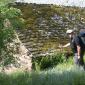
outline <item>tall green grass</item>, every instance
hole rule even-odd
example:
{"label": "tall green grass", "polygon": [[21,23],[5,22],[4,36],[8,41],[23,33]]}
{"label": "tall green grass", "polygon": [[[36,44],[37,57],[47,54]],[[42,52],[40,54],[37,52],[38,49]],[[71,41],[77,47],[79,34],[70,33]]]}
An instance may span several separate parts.
{"label": "tall green grass", "polygon": [[0,85],[85,85],[85,71],[79,67],[75,66],[74,67],[73,60],[71,57],[67,62],[59,64],[55,67],[53,68],[47,69],[49,70],[38,71],[34,71],[30,72],[24,71],[20,72],[22,71],[15,72],[10,74],[0,73]]}
{"label": "tall green grass", "polygon": [[64,64],[59,65],[56,67],[55,68],[43,71],[37,72],[36,71],[32,72],[28,73],[30,72],[17,72],[10,74],[6,74],[0,73],[0,85],[85,85],[85,71],[80,69],[81,68],[68,64],[70,65],[66,64]]}

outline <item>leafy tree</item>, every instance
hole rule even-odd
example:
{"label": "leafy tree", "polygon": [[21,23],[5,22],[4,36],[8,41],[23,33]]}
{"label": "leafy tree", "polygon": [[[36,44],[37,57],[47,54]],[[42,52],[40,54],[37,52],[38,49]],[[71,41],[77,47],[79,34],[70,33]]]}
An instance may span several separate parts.
{"label": "leafy tree", "polygon": [[16,0],[0,0],[1,5],[2,3],[5,4],[12,3]]}
{"label": "leafy tree", "polygon": [[[1,2],[0,4],[0,65],[3,66],[7,65],[14,62],[15,60],[13,55],[14,51],[14,48],[9,48],[9,46],[13,41],[16,36],[15,35],[15,29],[19,27],[22,20],[20,17],[21,15],[21,11],[20,10],[16,8],[10,7],[6,4],[4,6]],[[3,0],[6,1],[8,0]]]}

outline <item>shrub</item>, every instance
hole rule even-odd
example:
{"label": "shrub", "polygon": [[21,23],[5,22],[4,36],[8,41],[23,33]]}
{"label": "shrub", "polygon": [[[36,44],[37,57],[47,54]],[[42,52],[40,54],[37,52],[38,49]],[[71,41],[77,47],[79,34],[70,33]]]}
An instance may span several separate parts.
{"label": "shrub", "polygon": [[44,56],[41,56],[33,58],[32,63],[33,61],[33,69],[38,70],[42,70],[46,69],[50,67],[52,67],[60,63],[66,62],[65,61],[65,57],[63,53],[60,53],[56,54]]}
{"label": "shrub", "polygon": [[14,50],[9,47],[8,45],[11,43],[13,43],[13,41],[15,38],[15,30],[19,25],[21,23],[16,23],[13,21],[17,21],[17,22],[21,21],[20,17],[21,15],[21,11],[20,10],[16,8],[10,7],[7,5],[2,5],[0,2],[0,66],[4,66],[14,62],[14,56],[13,58]]}

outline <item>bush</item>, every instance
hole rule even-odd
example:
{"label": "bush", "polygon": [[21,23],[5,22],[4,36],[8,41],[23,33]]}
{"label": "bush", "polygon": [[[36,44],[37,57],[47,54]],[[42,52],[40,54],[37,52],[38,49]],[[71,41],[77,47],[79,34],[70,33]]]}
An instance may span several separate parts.
{"label": "bush", "polygon": [[59,53],[57,54],[44,56],[41,56],[33,58],[32,63],[33,61],[33,69],[38,70],[43,70],[54,66],[59,64],[60,63],[61,63],[65,62],[65,57],[63,53]]}
{"label": "bush", "polygon": [[[19,21],[21,21],[20,15],[21,17],[21,11],[20,10],[16,8],[10,7],[8,5],[4,5],[0,3],[0,66],[5,66],[9,64],[14,62],[15,61],[14,58],[13,53],[14,55],[14,48],[10,48],[9,45],[9,44],[14,42],[12,41],[16,38],[15,31],[16,28],[19,27],[20,23]],[[13,22],[16,21],[17,21],[17,23]]]}

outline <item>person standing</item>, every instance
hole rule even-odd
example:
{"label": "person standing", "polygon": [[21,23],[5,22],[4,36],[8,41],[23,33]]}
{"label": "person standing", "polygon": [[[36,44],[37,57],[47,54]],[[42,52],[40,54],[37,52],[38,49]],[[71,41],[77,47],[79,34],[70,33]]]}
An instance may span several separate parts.
{"label": "person standing", "polygon": [[70,41],[71,42],[67,44],[62,47],[66,47],[71,46],[72,51],[74,55],[74,62],[76,65],[84,67],[84,58],[83,60],[85,50],[85,46],[82,41],[80,37],[78,36],[80,35],[75,35],[77,34],[73,31],[75,30],[70,29],[66,31],[66,32],[69,37]]}

